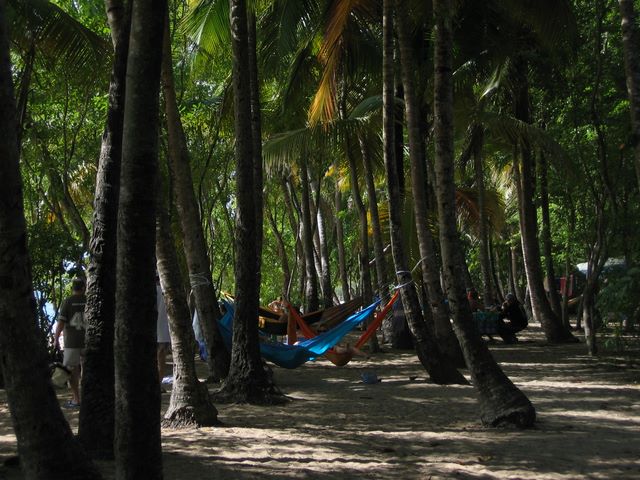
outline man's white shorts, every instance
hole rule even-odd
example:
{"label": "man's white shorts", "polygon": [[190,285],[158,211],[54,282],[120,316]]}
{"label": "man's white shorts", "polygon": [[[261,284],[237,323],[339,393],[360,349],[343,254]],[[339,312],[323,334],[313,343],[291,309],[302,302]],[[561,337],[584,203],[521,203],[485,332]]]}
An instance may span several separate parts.
{"label": "man's white shorts", "polygon": [[73,369],[81,365],[83,359],[84,353],[84,348],[65,348],[63,352],[63,365],[68,368]]}

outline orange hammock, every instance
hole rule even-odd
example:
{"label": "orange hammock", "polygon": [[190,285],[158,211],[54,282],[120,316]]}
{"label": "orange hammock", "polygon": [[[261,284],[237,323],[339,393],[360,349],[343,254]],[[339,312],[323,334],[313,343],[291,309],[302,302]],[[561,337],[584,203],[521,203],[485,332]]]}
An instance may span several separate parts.
{"label": "orange hammock", "polygon": [[[312,338],[318,335],[318,332],[308,325],[296,310],[291,305],[287,303],[289,312],[287,330],[287,341],[289,345],[295,344],[297,340],[297,329],[298,327],[307,338]],[[378,328],[399,296],[399,291],[398,289],[381,311],[375,314],[375,318],[363,333],[354,346],[357,350],[366,343]],[[353,351],[339,352],[334,347],[325,353],[324,356],[337,366],[344,366],[352,360],[354,353]]]}

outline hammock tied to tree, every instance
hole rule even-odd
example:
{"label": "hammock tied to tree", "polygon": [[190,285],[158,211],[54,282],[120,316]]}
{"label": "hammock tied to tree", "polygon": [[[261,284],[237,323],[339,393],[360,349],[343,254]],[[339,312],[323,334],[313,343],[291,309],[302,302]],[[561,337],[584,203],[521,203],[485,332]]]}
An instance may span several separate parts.
{"label": "hammock tied to tree", "polygon": [[[331,329],[319,334],[309,326],[293,308],[289,306],[290,316],[305,334],[309,338],[291,345],[272,341],[262,338],[260,344],[261,355],[266,359],[284,368],[293,369],[320,356],[324,355],[331,360],[334,355],[336,365],[343,365],[350,361],[353,353],[344,352],[351,355],[348,359],[343,355],[334,351],[332,356],[332,350],[347,334],[364,321],[374,312],[381,300],[377,300],[366,308],[353,314]],[[226,311],[219,323],[220,331],[227,347],[231,349],[234,305],[223,299],[223,304]],[[356,347],[362,346],[375,331],[397,297],[397,293],[383,310],[379,313],[358,341]]]}

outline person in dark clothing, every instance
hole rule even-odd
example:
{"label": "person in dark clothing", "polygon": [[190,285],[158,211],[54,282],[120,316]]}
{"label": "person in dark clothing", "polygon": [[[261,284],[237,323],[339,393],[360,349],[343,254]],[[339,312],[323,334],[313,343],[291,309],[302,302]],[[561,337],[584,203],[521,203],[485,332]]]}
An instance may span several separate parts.
{"label": "person in dark clothing", "polygon": [[515,334],[528,326],[528,322],[526,314],[522,306],[518,301],[514,294],[508,293],[505,298],[505,301],[502,305],[498,323],[497,324],[497,330],[504,342],[509,344],[516,343],[518,340]]}

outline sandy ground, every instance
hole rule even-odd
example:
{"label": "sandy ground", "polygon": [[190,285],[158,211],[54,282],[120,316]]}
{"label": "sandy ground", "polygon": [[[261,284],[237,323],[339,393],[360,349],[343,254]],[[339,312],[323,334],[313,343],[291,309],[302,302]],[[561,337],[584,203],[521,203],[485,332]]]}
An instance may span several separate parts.
{"label": "sandy ground", "polygon": [[[320,479],[346,478],[381,479],[640,479],[640,356],[637,349],[623,355],[588,358],[584,344],[548,346],[537,326],[530,327],[521,337],[522,343],[507,346],[498,341],[489,345],[498,361],[517,386],[522,389],[536,407],[538,418],[535,428],[526,431],[489,429],[480,426],[473,386],[439,386],[431,383],[413,353],[395,351],[358,359],[339,369],[323,359],[294,370],[274,369],[277,384],[293,401],[282,407],[258,407],[246,405],[218,405],[221,427],[183,430],[163,429],[164,469],[166,479],[276,479],[297,478]],[[5,403],[0,412],[0,461],[15,452],[15,441]],[[0,479],[20,479],[19,470],[0,466]],[[382,381],[376,385],[363,384],[360,375],[373,371]],[[106,478],[113,478],[113,463],[101,462]],[[66,411],[74,430],[77,426],[77,412]],[[69,394],[59,392],[61,404]],[[165,408],[169,394],[162,396]]]}

